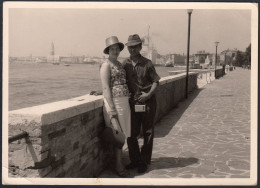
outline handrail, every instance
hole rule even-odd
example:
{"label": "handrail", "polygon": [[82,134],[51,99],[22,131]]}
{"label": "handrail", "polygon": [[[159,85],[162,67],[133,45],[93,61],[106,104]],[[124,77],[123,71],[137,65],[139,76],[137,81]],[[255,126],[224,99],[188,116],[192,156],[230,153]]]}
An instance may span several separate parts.
{"label": "handrail", "polygon": [[23,132],[17,135],[9,137],[8,140],[9,143],[11,143],[15,141],[23,138],[27,138],[29,136],[27,132],[23,131]]}

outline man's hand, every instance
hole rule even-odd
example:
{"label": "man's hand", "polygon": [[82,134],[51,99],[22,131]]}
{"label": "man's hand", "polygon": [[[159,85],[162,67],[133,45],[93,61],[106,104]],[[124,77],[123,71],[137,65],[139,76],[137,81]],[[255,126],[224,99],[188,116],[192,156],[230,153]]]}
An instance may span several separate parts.
{"label": "man's hand", "polygon": [[140,97],[139,96],[138,101],[143,103],[149,99],[150,99],[150,94],[148,93],[146,93],[142,91],[141,93],[142,93]]}

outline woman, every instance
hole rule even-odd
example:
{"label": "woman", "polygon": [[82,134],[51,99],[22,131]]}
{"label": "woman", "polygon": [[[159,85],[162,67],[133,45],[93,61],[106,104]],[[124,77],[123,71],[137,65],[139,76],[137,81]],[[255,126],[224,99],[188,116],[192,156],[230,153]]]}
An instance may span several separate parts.
{"label": "woman", "polygon": [[[118,39],[116,36],[112,36],[106,39],[106,48],[104,49],[104,53],[109,55],[108,59],[101,65],[100,72],[101,79],[104,98],[104,117],[106,126],[111,126],[111,118],[118,118],[120,124],[126,137],[130,137],[130,117],[129,96],[129,92],[128,88],[126,84],[126,74],[121,63],[117,59],[120,53],[124,48],[124,44],[118,41]],[[129,175],[124,166],[122,160],[122,149],[115,147],[115,157],[116,161],[115,170],[118,175],[122,177],[128,177]],[[114,127],[119,130],[121,128]]]}

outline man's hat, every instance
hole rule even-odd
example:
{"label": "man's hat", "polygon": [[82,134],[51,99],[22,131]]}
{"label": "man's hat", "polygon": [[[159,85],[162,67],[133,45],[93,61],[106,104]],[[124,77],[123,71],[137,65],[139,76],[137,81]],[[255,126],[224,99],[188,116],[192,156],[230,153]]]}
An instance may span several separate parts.
{"label": "man's hat", "polygon": [[116,36],[112,36],[106,39],[106,47],[103,52],[106,54],[109,54],[109,48],[111,45],[118,44],[121,52],[124,48],[124,44],[120,42],[119,41],[117,37]]}
{"label": "man's hat", "polygon": [[139,36],[138,34],[133,34],[135,35],[130,35],[128,38],[128,42],[124,45],[129,46],[135,46],[142,43],[142,41]]}

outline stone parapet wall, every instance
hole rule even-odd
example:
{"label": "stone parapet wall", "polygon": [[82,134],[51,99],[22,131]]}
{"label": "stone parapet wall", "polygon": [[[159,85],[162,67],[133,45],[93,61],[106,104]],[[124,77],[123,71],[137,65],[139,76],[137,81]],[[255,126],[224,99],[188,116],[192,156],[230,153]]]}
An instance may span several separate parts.
{"label": "stone parapet wall", "polygon": [[200,88],[206,85],[207,84],[208,84],[215,80],[215,70],[203,70],[197,71],[199,70],[195,71],[198,73],[197,78],[197,82],[198,88]]}
{"label": "stone parapet wall", "polygon": [[[23,131],[27,131],[30,137],[9,143],[9,150],[8,154],[9,164],[9,176],[12,177],[95,177],[110,163],[113,156],[113,151],[112,146],[101,141],[98,136],[104,127],[103,112],[103,96],[96,96],[86,95],[79,97],[62,101],[16,110],[9,112],[9,119],[8,123],[9,129],[8,136],[13,136],[18,134]],[[181,100],[185,98],[186,73],[173,76],[163,77],[160,81],[160,85],[156,93],[157,103],[156,122],[160,119],[172,109]],[[189,73],[189,92],[197,88],[197,73]]]}
{"label": "stone parapet wall", "polygon": [[[193,73],[197,73],[197,84],[198,88],[200,88],[211,82],[215,80],[215,70],[213,69],[190,69],[189,72],[189,74]],[[185,72],[184,70],[178,70],[174,71],[169,71],[169,75],[178,75],[182,73],[186,73]]]}
{"label": "stone parapet wall", "polygon": [[56,102],[34,107],[17,110],[9,112],[9,136],[13,136],[22,131],[28,132],[29,138],[19,140],[9,144],[9,176],[20,177],[94,177],[98,175],[107,164],[108,158],[111,157],[110,146],[101,142],[97,136],[102,130],[104,126],[102,105],[103,107],[103,101],[102,96],[91,96],[87,95],[69,100]]}
{"label": "stone parapet wall", "polygon": [[[185,99],[186,91],[186,73],[180,73],[180,74],[173,76],[163,77],[160,81],[160,85],[156,93],[157,107],[157,109],[155,119],[156,122],[162,118],[165,115],[173,108],[182,100]],[[189,76],[188,91],[190,92],[193,90],[197,89],[197,73],[190,73]]]}
{"label": "stone parapet wall", "polygon": [[176,75],[186,72],[185,70],[177,70],[173,71],[168,71],[169,75]]}
{"label": "stone parapet wall", "polygon": [[233,71],[234,67],[232,66],[230,66],[229,69],[229,71]]}
{"label": "stone parapet wall", "polygon": [[225,69],[224,72],[222,68],[219,68],[215,70],[216,78],[219,78],[224,76],[225,72]]}

